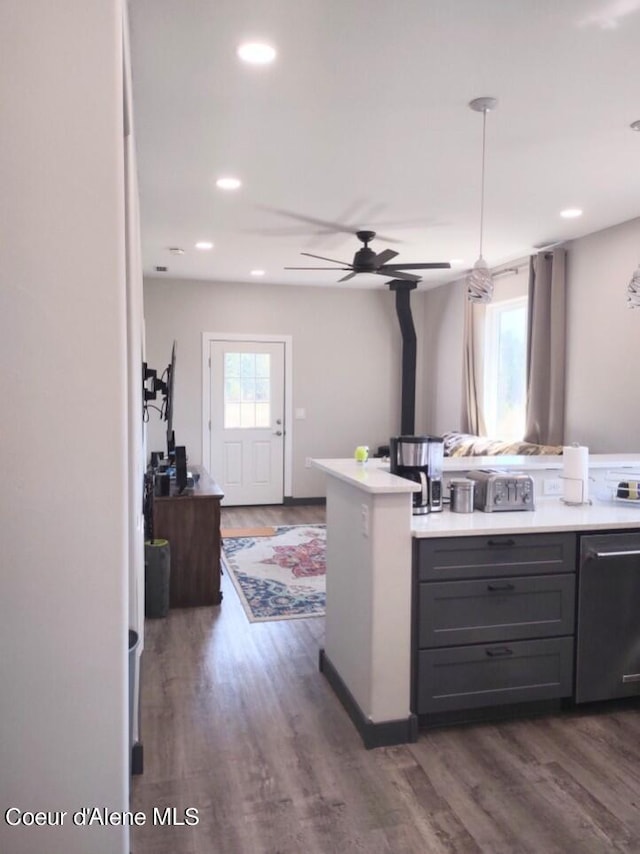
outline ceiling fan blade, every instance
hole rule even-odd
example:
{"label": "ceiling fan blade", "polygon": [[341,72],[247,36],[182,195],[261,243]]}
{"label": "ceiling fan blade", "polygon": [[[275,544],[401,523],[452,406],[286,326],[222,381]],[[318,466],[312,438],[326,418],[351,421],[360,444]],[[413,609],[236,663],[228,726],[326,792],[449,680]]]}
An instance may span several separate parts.
{"label": "ceiling fan blade", "polygon": [[419,269],[450,269],[451,265],[449,262],[427,262],[423,263],[408,263],[404,264],[400,263],[392,264],[385,264],[386,269],[389,271]]}
{"label": "ceiling fan blade", "polygon": [[357,275],[356,272],[350,272],[345,276],[338,280],[338,282],[343,282],[348,280],[352,278],[356,275]]}
{"label": "ceiling fan blade", "polygon": [[258,206],[263,210],[311,224],[338,231],[355,234],[357,230],[356,226],[351,226],[301,214],[286,210],[267,206]]}
{"label": "ceiling fan blade", "polygon": [[394,270],[389,271],[384,268],[380,268],[380,269],[376,271],[376,274],[386,276],[387,278],[391,277],[396,279],[400,279],[408,281],[419,282],[421,279],[421,277],[417,275]]}
{"label": "ceiling fan blade", "polygon": [[[290,218],[336,232],[346,233],[355,235],[360,230],[362,230],[362,226],[352,225],[330,221],[315,217],[308,216],[290,211],[263,205],[258,205],[259,209]],[[398,239],[377,234],[378,239],[388,242],[395,243],[401,243],[402,241]]]}
{"label": "ceiling fan blade", "polygon": [[304,255],[304,256],[339,264],[344,265],[348,265],[348,262],[344,262],[334,259],[328,258],[324,256],[321,256],[306,252],[301,252],[300,254]]}
{"label": "ceiling fan blade", "polygon": [[282,269],[289,270],[348,270],[352,268],[342,266],[344,267],[285,267]]}
{"label": "ceiling fan blade", "polygon": [[393,258],[397,256],[398,252],[390,249],[386,249],[377,254],[376,259],[376,263],[380,266],[385,264]]}

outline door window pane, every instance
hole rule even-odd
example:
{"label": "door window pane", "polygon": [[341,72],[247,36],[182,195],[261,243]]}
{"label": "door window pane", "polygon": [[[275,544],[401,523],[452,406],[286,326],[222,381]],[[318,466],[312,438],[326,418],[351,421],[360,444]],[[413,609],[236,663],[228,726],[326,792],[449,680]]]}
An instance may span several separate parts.
{"label": "door window pane", "polygon": [[267,379],[256,379],[255,384],[255,400],[261,402],[268,402],[270,395],[270,381]]}
{"label": "door window pane", "polygon": [[271,422],[270,354],[258,353],[225,353],[224,364],[224,429],[253,428],[268,428]]}
{"label": "door window pane", "polygon": [[243,402],[251,402],[255,401],[256,391],[256,381],[252,378],[243,377],[241,381],[241,397]]}
{"label": "door window pane", "polygon": [[242,402],[240,405],[240,428],[251,428],[255,427],[255,404],[251,403],[247,404]]}
{"label": "door window pane", "polygon": [[242,377],[255,377],[255,354],[251,353],[242,353],[240,361],[240,371]]}
{"label": "door window pane", "polygon": [[255,377],[268,378],[270,375],[270,361],[271,357],[270,354],[264,353],[256,354],[256,368]]}
{"label": "door window pane", "polygon": [[238,377],[240,374],[240,353],[225,353],[224,360],[224,371],[225,377]]}
{"label": "door window pane", "polygon": [[225,380],[225,402],[232,403],[236,403],[240,401],[240,382],[238,378],[230,377]]}

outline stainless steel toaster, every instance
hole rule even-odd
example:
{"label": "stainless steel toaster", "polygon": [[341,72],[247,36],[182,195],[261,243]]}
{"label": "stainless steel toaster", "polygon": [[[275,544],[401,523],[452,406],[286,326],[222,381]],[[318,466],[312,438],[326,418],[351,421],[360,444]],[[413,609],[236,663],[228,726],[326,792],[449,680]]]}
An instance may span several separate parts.
{"label": "stainless steel toaster", "polygon": [[483,469],[470,472],[465,476],[475,481],[474,508],[486,512],[525,510],[534,510],[534,483],[532,477],[523,473],[492,469]]}

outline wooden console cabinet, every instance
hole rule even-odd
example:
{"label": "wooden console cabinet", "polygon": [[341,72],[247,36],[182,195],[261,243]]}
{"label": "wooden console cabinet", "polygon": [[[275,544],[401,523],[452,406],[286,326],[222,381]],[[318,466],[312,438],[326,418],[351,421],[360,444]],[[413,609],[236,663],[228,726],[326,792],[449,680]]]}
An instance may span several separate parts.
{"label": "wooden console cabinet", "polygon": [[221,547],[220,524],[220,502],[225,494],[202,467],[191,467],[191,471],[200,476],[198,482],[189,494],[155,497],[153,505],[154,537],[169,540],[171,556],[170,583],[170,607],[176,608],[217,605],[223,600],[220,588],[220,555]]}

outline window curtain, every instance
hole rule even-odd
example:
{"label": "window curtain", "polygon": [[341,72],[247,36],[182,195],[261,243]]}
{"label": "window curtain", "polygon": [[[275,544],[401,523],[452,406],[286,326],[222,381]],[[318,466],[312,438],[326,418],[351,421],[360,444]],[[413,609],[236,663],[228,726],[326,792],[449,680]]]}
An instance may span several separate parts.
{"label": "window curtain", "polygon": [[539,444],[563,445],[564,441],[565,390],[566,276],[566,249],[559,248],[549,252],[542,252],[530,258],[529,273],[526,425],[524,440]]}
{"label": "window curtain", "polygon": [[486,436],[486,429],[482,405],[483,397],[483,371],[484,331],[486,310],[484,304],[471,302],[467,299],[465,290],[463,353],[463,389],[462,412],[462,430],[467,433],[482,436]]}

